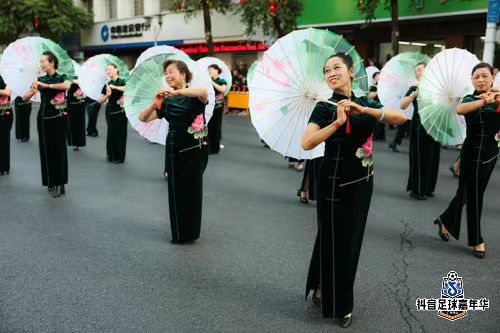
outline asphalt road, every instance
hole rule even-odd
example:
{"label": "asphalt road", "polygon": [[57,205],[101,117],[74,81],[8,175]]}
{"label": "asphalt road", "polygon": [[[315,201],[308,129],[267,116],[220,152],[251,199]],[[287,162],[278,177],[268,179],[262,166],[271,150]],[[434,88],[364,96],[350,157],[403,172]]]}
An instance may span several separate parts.
{"label": "asphalt road", "polygon": [[[78,153],[69,150],[70,180],[65,198],[53,199],[41,185],[37,137],[32,115],[32,139],[29,143],[12,142],[12,170],[9,176],[0,177],[0,332],[342,332],[331,319],[323,319],[318,308],[304,298],[305,281],[316,231],[315,204],[301,205],[295,195],[302,175],[287,169],[285,159],[262,146],[248,118],[225,116],[223,142],[225,146],[220,155],[210,158],[205,175],[204,207],[201,239],[189,246],[171,245],[168,215],[167,187],[163,175],[164,146],[149,144],[130,128],[126,163],[120,166],[105,162],[105,130],[102,112],[99,124],[101,136],[88,139],[87,147]],[[500,316],[500,166],[496,168],[486,193],[482,221],[487,254],[484,260],[474,258],[466,242],[465,223],[460,241],[441,242],[432,221],[446,208],[458,185],[447,168],[458,152],[443,149],[436,198],[425,201],[414,201],[405,192],[408,170],[407,143],[405,139],[401,154],[392,153],[384,142],[375,144],[375,187],[355,287],[354,320],[349,332],[499,332]],[[435,312],[416,312],[415,301],[418,297],[439,298],[442,279],[452,269],[463,277],[465,297],[490,299],[490,310],[470,312],[466,318],[453,322],[438,317]]]}

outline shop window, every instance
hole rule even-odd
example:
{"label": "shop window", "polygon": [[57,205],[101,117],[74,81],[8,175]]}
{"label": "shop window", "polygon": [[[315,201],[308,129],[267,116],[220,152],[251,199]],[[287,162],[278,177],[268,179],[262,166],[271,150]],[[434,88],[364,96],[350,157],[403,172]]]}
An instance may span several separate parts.
{"label": "shop window", "polygon": [[144,0],[134,0],[134,16],[143,16],[144,14]]}
{"label": "shop window", "polygon": [[160,11],[170,11],[174,10],[179,7],[182,8],[182,1],[174,0],[161,0],[160,3]]}
{"label": "shop window", "polygon": [[108,4],[109,16],[110,19],[116,19],[117,17],[117,0],[108,0]]}

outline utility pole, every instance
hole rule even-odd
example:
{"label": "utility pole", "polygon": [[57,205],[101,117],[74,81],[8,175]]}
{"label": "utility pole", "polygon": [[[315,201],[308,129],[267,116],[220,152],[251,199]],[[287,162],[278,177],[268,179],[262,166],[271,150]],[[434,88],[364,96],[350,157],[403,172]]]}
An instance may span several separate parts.
{"label": "utility pole", "polygon": [[483,56],[483,61],[493,65],[495,50],[496,42],[497,24],[499,23],[500,15],[500,0],[489,0],[488,7],[487,20],[487,24],[486,28],[484,49]]}

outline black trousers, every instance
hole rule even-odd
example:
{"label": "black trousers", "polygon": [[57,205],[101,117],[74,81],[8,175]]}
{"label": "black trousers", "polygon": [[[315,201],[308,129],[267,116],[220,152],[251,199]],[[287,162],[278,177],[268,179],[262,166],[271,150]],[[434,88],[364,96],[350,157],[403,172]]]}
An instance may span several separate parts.
{"label": "black trousers", "polygon": [[98,116],[101,106],[101,104],[91,99],[87,98],[85,102],[85,105],[87,112],[88,117],[87,132],[88,135],[98,135],[98,132],[96,127],[97,125]]}
{"label": "black trousers", "polygon": [[448,208],[441,214],[440,219],[452,236],[458,240],[460,233],[461,219],[463,206],[466,205],[467,218],[468,246],[475,246],[483,243],[481,231],[481,223],[480,223],[482,212],[484,193],[492,173],[495,168],[496,159],[483,164],[483,161],[474,161],[465,159],[462,154],[458,189]]}
{"label": "black trousers", "polygon": [[0,172],[10,172],[10,132],[12,127],[13,121],[13,117],[12,110],[9,110],[8,116],[4,110],[4,114],[0,114]]}
{"label": "black trousers", "polygon": [[222,135],[222,120],[223,116],[224,104],[216,105],[214,109],[213,114],[208,124],[208,136],[209,154],[218,154],[220,150],[220,143]]}
{"label": "black trousers", "polygon": [[411,121],[409,120],[408,120],[403,124],[398,126],[397,128],[397,132],[393,142],[398,145],[401,145],[402,143],[403,138],[409,134],[410,129],[410,125]]}
{"label": "black trousers", "polygon": [[32,109],[31,103],[24,103],[21,105],[16,105],[15,108],[15,135],[17,140],[29,141],[30,135],[30,117]]}

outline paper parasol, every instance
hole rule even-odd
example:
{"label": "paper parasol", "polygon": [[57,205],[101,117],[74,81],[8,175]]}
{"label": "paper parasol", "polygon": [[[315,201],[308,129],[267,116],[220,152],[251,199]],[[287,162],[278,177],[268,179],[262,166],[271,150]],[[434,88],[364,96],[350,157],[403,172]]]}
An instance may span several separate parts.
{"label": "paper parasol", "polygon": [[252,122],[260,137],[274,150],[285,156],[301,159],[310,159],[324,155],[324,148],[323,144],[310,151],[306,151],[301,148],[301,140],[311,114],[317,102],[314,98],[327,99],[331,97],[333,92],[324,80],[323,67],[327,59],[332,55],[338,52],[343,52],[354,58],[355,76],[353,84],[358,93],[364,94],[367,89],[367,82],[365,69],[361,58],[352,45],[340,36],[327,30],[309,29],[295,31],[277,40],[264,54],[260,60],[252,76],[249,86],[250,93],[249,104]]}
{"label": "paper parasol", "polygon": [[415,74],[415,67],[418,63],[423,62],[428,63],[431,58],[418,52],[403,52],[392,58],[386,63],[381,72],[377,88],[378,96],[382,104],[386,107],[395,109],[404,113],[408,120],[412,118],[414,109],[411,103],[404,111],[400,107],[401,100],[407,92],[410,86],[417,85]]}
{"label": "paper parasol", "polygon": [[119,78],[128,79],[129,73],[127,65],[118,57],[108,54],[100,54],[87,59],[80,67],[79,85],[84,94],[90,98],[97,101],[100,98],[102,89],[106,83],[110,80],[106,72],[106,65],[113,64],[117,66]]}
{"label": "paper parasol", "polygon": [[494,82],[493,85],[494,88],[500,88],[500,72],[498,72],[495,76]]}
{"label": "paper parasol", "polygon": [[78,77],[79,77],[81,69],[81,64],[80,64],[74,60],[72,60],[73,65],[74,69],[74,75]]}
{"label": "paper parasol", "polygon": [[256,68],[259,62],[259,60],[255,60],[250,66],[248,69],[247,74],[247,84],[249,85],[251,81]]}
{"label": "paper parasol", "polygon": [[373,78],[373,74],[377,72],[380,72],[380,68],[379,70],[376,66],[369,66],[367,67],[366,68],[367,77],[368,81],[368,85],[371,86],[375,85],[375,82]]}
{"label": "paper parasol", "polygon": [[140,64],[133,70],[125,88],[124,97],[124,107],[128,118],[131,124],[138,133],[150,141],[165,145],[168,132],[168,122],[164,119],[156,119],[148,123],[139,121],[138,116],[140,112],[153,103],[153,100],[159,89],[168,87],[162,65],[165,60],[180,60],[186,63],[193,76],[192,80],[188,85],[194,87],[205,87],[208,92],[209,100],[205,110],[205,118],[207,124],[213,112],[215,101],[215,96],[211,78],[209,77],[208,72],[200,68],[197,63],[185,55],[179,54],[160,54],[148,58]]}
{"label": "paper parasol", "polygon": [[185,56],[189,58],[189,56],[181,50],[178,49],[172,46],[165,45],[162,45],[158,46],[154,46],[147,49],[141,53],[136,61],[134,68],[141,64],[144,61],[153,56],[161,54],[179,54]]}
{"label": "paper parasol", "polygon": [[226,88],[224,95],[227,95],[231,89],[232,83],[232,74],[230,69],[227,65],[226,63],[219,59],[214,57],[206,57],[202,58],[197,61],[201,69],[205,68],[208,72],[208,67],[213,64],[216,64],[220,68],[222,72],[219,76],[224,79],[227,83]]}
{"label": "paper parasol", "polygon": [[452,49],[447,49],[434,56],[428,64],[423,74],[418,87],[418,91],[417,100],[419,104],[419,115],[423,126],[429,135],[439,142],[444,145],[457,145],[463,143],[466,135],[466,126],[464,118],[456,113],[456,106],[461,103],[464,96],[473,92],[470,74],[473,68],[479,61],[476,56],[463,49],[454,48]]}
{"label": "paper parasol", "polygon": [[[52,51],[58,60],[58,73],[67,75],[68,79],[71,80],[74,74],[72,60],[67,53],[62,47],[50,40],[40,37],[24,37],[13,42],[4,50],[0,65],[0,72],[6,83],[12,90],[14,95],[21,96],[29,89],[34,81],[39,77],[45,75],[40,68],[40,59],[44,51]],[[35,94],[31,100],[40,101],[39,94]]]}

